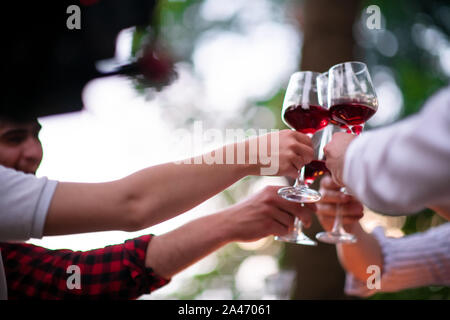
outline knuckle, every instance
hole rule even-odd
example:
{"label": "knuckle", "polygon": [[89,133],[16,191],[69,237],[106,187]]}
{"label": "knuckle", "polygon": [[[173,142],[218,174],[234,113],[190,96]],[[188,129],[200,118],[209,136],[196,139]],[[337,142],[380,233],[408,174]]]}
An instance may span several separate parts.
{"label": "knuckle", "polygon": [[289,150],[293,150],[297,147],[298,143],[294,140],[292,140],[287,143],[287,147]]}
{"label": "knuckle", "polygon": [[292,150],[290,150],[287,155],[288,155],[288,158],[292,160],[296,160],[298,157],[298,155]]}

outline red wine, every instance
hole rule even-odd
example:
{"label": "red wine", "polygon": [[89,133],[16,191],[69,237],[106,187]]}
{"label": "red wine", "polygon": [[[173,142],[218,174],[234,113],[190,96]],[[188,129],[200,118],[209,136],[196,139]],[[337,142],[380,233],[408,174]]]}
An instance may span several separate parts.
{"label": "red wine", "polygon": [[364,123],[375,113],[375,109],[363,104],[359,103],[350,102],[348,103],[342,103],[334,105],[329,109],[331,121],[351,126],[360,125]]}
{"label": "red wine", "polygon": [[311,105],[307,108],[303,108],[301,105],[289,106],[284,113],[284,119],[289,126],[302,133],[309,134],[313,134],[317,131],[327,126],[329,119],[329,114],[328,110],[320,106]]}
{"label": "red wine", "polygon": [[[352,132],[352,131],[346,124],[340,123],[334,120],[330,117],[329,122],[331,124],[338,126],[342,129],[346,131],[346,132],[351,134]],[[360,125],[359,127],[361,127]]]}
{"label": "red wine", "polygon": [[353,134],[358,135],[362,132],[363,128],[364,127],[360,125],[356,125],[351,128],[351,132],[346,132],[349,133],[353,132]]}
{"label": "red wine", "polygon": [[304,179],[306,184],[310,184],[314,182],[316,178],[328,172],[330,172],[329,171],[326,166],[324,161],[317,160],[313,160],[313,161],[309,163],[305,166]]}

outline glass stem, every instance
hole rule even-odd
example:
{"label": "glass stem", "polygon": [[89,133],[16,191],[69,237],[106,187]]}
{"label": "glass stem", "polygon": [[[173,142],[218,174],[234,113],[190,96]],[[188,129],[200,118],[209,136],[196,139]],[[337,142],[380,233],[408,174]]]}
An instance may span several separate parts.
{"label": "glass stem", "polygon": [[[294,188],[302,188],[307,187],[304,177],[305,173],[305,166],[304,166],[297,172],[299,173],[294,185]],[[311,138],[314,136],[311,134],[307,134],[308,137]],[[303,204],[302,205],[303,207]]]}
{"label": "glass stem", "polygon": [[[339,204],[337,204],[336,207],[336,216],[333,227],[331,232],[335,234],[345,233],[345,230],[343,230],[342,221],[342,206]],[[340,192],[346,194],[346,190],[343,186],[340,190]]]}
{"label": "glass stem", "polygon": [[[295,217],[294,224],[294,228],[292,233],[298,235],[296,234],[301,234],[303,231],[303,224],[301,220],[297,217]],[[301,203],[301,206],[304,207],[304,205],[305,204]]]}
{"label": "glass stem", "polygon": [[305,170],[305,166],[304,166],[297,172],[299,173],[294,185],[294,188],[300,187],[300,188],[305,186],[304,178]]}
{"label": "glass stem", "polygon": [[336,206],[336,216],[335,218],[333,227],[331,231],[332,234],[340,234],[342,229],[342,221],[341,206],[342,205],[338,204]]}

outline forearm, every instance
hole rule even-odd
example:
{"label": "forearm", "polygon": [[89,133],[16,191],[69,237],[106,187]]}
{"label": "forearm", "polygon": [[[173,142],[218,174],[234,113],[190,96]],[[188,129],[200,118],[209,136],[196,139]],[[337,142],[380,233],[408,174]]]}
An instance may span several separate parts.
{"label": "forearm", "polygon": [[[448,142],[450,135],[450,118],[447,113],[450,98],[446,101],[438,101],[432,103],[419,114],[411,117],[389,127],[374,130],[355,139],[351,143],[346,152],[343,173],[343,182],[351,192],[366,205],[375,211],[393,215],[412,214],[428,206],[436,206],[450,210],[450,188],[448,182],[450,178],[449,162],[450,158],[450,150]],[[421,130],[426,127],[430,130]]]}
{"label": "forearm", "polygon": [[123,183],[131,187],[128,190],[133,194],[129,197],[134,199],[137,206],[142,215],[141,221],[147,226],[156,224],[171,218],[194,207],[220,192],[245,176],[258,173],[257,165],[239,164],[185,164],[168,163],[150,168],[135,174],[126,178]]}
{"label": "forearm", "polygon": [[437,227],[432,228],[422,233],[418,233],[395,239],[385,237],[380,230],[375,229],[373,234],[377,239],[382,248],[383,256],[383,267],[378,289],[371,289],[366,285],[366,281],[360,281],[358,276],[355,282],[354,277],[350,277],[345,290],[351,294],[367,296],[377,292],[392,292],[407,289],[433,285],[446,286],[450,286],[450,255],[449,251],[450,227],[450,223],[445,223]]}
{"label": "forearm", "polygon": [[52,235],[114,230],[135,231],[162,222],[190,209],[213,196],[245,176],[258,173],[258,166],[246,164],[184,164],[167,163],[144,169],[120,180],[106,183],[59,183],[57,187],[49,209],[44,229],[44,235]]}
{"label": "forearm", "polygon": [[378,266],[382,271],[383,267],[383,258],[381,248],[378,242],[374,236],[365,232],[359,223],[355,223],[349,231],[356,235],[357,239],[357,242],[352,244],[337,244],[337,250],[338,256],[341,264],[346,271],[352,274],[361,281],[366,281],[367,277],[371,275],[367,272],[367,268],[371,265]]}
{"label": "forearm", "polygon": [[157,275],[166,278],[170,278],[174,275],[203,258],[224,245],[234,240],[231,231],[230,233],[231,224],[227,221],[224,213],[218,213],[198,219],[170,232],[153,238],[147,249],[146,266],[152,268]]}

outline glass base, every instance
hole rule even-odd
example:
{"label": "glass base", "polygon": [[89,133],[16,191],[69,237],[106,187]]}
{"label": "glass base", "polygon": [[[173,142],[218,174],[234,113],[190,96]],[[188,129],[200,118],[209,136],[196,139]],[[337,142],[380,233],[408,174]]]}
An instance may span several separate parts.
{"label": "glass base", "polygon": [[311,203],[319,201],[321,199],[321,195],[318,191],[305,187],[285,187],[278,190],[278,194],[285,199],[293,202],[304,203]]}
{"label": "glass base", "polygon": [[293,235],[277,236],[274,237],[275,240],[293,243],[312,246],[317,246],[318,244],[317,242],[311,239],[301,232],[300,234]]}
{"label": "glass base", "polygon": [[347,233],[341,233],[325,232],[321,232],[316,235],[316,239],[322,242],[329,243],[329,244],[346,243],[353,243],[357,242],[357,239],[355,235]]}

